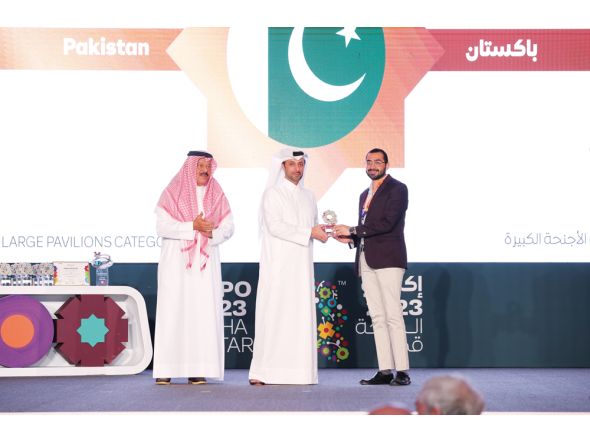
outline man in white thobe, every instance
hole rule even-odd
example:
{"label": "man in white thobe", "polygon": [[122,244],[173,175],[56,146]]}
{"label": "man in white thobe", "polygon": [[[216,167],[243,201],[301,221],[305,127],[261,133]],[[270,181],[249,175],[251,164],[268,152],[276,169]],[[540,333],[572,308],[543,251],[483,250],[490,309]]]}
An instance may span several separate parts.
{"label": "man in white thobe", "polygon": [[191,151],[181,169],[163,192],[157,207],[157,233],[162,239],[161,255],[158,270],[158,283],[153,374],[157,384],[170,384],[171,378],[188,378],[189,384],[204,384],[207,378],[224,380],[224,340],[222,300],[223,296],[221,270],[218,245],[231,237],[233,233],[233,221],[229,204],[218,182],[212,177],[217,165],[209,152]]}
{"label": "man in white thobe", "polygon": [[324,242],[329,238],[322,226],[317,224],[317,208],[315,198],[311,191],[303,187],[303,176],[307,156],[302,152],[282,149],[273,159],[266,191],[263,196],[261,210],[262,240],[259,279],[256,300],[255,335],[252,361],[249,374],[250,385],[277,384],[318,384],[317,360],[317,332],[312,244],[313,238]]}

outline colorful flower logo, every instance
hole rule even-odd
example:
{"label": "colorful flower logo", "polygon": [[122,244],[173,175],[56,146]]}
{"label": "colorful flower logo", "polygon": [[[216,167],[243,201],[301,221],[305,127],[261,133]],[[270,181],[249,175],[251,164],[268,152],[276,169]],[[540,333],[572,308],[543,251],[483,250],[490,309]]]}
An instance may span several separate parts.
{"label": "colorful flower logo", "polygon": [[319,347],[321,355],[327,358],[331,356],[332,352],[329,346],[325,345],[320,347]]}
{"label": "colorful flower logo", "polygon": [[343,360],[347,359],[349,355],[349,350],[345,347],[341,347],[337,349],[336,356],[339,358],[337,359]]}
{"label": "colorful flower logo", "polygon": [[323,323],[318,326],[319,335],[322,339],[326,339],[333,336],[335,332],[333,328],[333,324],[329,322],[325,322],[327,323]]}
{"label": "colorful flower logo", "polygon": [[318,294],[321,299],[328,299],[332,294],[332,293],[331,289],[327,287],[323,287],[319,292],[318,290]]}
{"label": "colorful flower logo", "polygon": [[320,356],[330,361],[338,363],[349,358],[350,352],[348,348],[349,344],[342,335],[342,329],[348,317],[347,312],[338,301],[338,287],[326,281],[316,282],[316,303],[321,316],[321,321],[318,326],[318,337],[317,346]]}

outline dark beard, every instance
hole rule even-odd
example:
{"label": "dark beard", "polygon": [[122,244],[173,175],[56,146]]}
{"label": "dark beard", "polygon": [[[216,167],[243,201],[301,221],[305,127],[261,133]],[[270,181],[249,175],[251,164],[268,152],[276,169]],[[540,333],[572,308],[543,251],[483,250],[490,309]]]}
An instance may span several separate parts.
{"label": "dark beard", "polygon": [[379,180],[385,176],[386,175],[386,171],[385,169],[382,173],[377,175],[378,176],[372,177],[370,176],[368,172],[366,172],[367,176],[372,180]]}

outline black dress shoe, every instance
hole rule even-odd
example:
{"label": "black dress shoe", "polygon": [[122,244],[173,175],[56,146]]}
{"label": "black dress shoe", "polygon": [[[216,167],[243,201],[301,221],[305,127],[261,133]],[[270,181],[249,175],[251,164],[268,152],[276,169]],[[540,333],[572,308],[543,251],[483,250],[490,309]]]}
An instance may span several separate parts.
{"label": "black dress shoe", "polygon": [[189,377],[188,380],[188,384],[194,385],[198,385],[207,384],[207,382],[205,378],[203,377]]}
{"label": "black dress shoe", "polygon": [[265,382],[256,379],[249,379],[249,384],[255,386],[262,386],[267,384]]}
{"label": "black dress shoe", "polygon": [[393,379],[393,374],[385,374],[379,371],[370,379],[366,380],[364,379],[360,380],[360,384],[363,385],[386,385],[391,383]]}
{"label": "black dress shoe", "polygon": [[407,372],[402,371],[398,371],[395,378],[390,383],[390,385],[410,385],[411,381],[411,380]]}

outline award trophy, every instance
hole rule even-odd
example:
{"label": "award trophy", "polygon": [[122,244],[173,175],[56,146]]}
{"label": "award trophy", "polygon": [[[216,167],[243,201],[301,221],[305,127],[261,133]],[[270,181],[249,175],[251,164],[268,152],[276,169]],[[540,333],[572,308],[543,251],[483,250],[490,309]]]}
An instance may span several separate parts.
{"label": "award trophy", "polygon": [[23,262],[24,263],[16,263],[12,265],[14,276],[14,285],[19,286],[29,286],[33,285],[33,275],[34,273],[32,264]]}
{"label": "award trophy", "polygon": [[94,252],[94,258],[92,262],[92,266],[96,269],[96,285],[101,286],[109,286],[109,272],[108,268],[113,265],[113,263],[109,255],[105,254],[101,254],[100,252]]}
{"label": "award trophy", "polygon": [[11,278],[13,274],[12,266],[10,264],[6,263],[0,263],[0,285],[3,286],[11,286],[12,284],[12,280]]}
{"label": "award trophy", "polygon": [[329,236],[334,237],[333,227],[337,222],[337,216],[335,212],[331,210],[327,210],[322,213],[322,218],[326,225],[325,226],[325,231]]}
{"label": "award trophy", "polygon": [[53,263],[38,263],[37,266],[37,278],[38,280],[37,285],[44,286],[54,286],[54,280],[55,268]]}
{"label": "award trophy", "polygon": [[33,274],[32,272],[33,278],[33,286],[38,286],[42,285],[41,282],[41,277],[39,268],[39,264],[34,264],[33,266],[32,264]]}

